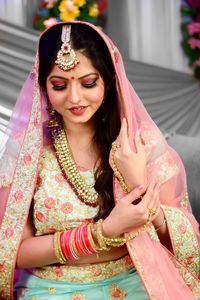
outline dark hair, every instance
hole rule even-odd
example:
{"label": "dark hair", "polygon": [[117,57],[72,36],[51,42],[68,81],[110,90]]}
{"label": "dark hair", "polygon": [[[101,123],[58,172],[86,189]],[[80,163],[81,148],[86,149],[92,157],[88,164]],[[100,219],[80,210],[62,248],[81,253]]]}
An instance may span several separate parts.
{"label": "dark hair", "polygon": [[[93,141],[99,152],[100,164],[95,173],[95,188],[99,195],[99,209],[98,218],[105,218],[110,212],[114,206],[113,191],[113,172],[109,164],[109,154],[112,142],[114,141],[119,133],[120,127],[120,118],[115,81],[115,73],[111,57],[106,44],[98,33],[93,29],[91,27],[84,24],[72,24],[71,29],[71,43],[74,50],[81,50],[81,53],[91,60],[92,64],[98,71],[104,80],[105,88],[105,92],[103,104],[96,113],[96,131],[93,138]],[[58,24],[47,31],[41,38],[39,46],[39,55],[40,59],[39,74],[39,82],[42,88],[46,90],[46,79],[55,63],[57,53],[61,47],[61,36],[62,26]]]}

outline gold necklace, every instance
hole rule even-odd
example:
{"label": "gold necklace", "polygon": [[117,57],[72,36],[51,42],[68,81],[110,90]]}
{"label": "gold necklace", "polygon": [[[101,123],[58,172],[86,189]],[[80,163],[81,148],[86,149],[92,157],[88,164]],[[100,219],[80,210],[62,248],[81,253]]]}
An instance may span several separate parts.
{"label": "gold necklace", "polygon": [[58,161],[64,176],[71,187],[80,200],[86,204],[87,205],[95,207],[98,205],[98,194],[95,190],[93,185],[89,185],[85,183],[73,159],[73,157],[66,137],[65,132],[63,128],[60,128],[59,133],[58,131],[55,135],[52,131],[53,141],[53,143],[55,148]]}

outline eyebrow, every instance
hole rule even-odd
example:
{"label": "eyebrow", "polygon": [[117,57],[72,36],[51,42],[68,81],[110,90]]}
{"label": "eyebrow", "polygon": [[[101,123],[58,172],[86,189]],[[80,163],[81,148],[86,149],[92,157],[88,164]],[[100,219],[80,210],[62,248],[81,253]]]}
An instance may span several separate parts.
{"label": "eyebrow", "polygon": [[[77,79],[83,79],[89,76],[94,75],[100,75],[97,73],[93,72],[88,74],[87,74],[80,77]],[[68,80],[69,79],[61,76],[53,75],[48,79],[56,78],[64,80]]]}

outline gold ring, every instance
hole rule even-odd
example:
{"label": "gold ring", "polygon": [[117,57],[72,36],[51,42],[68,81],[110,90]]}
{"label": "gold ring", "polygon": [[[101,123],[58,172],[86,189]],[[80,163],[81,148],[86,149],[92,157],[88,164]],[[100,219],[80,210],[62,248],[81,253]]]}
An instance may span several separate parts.
{"label": "gold ring", "polygon": [[149,217],[153,216],[154,214],[155,216],[156,210],[157,209],[154,209],[148,208],[149,212]]}

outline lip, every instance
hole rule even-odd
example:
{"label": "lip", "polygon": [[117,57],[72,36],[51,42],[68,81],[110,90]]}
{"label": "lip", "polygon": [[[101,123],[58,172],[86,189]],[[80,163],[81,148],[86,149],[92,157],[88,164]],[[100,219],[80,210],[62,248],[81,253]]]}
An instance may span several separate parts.
{"label": "lip", "polygon": [[86,111],[87,107],[88,106],[77,106],[69,108],[69,111],[75,115],[81,115]]}

